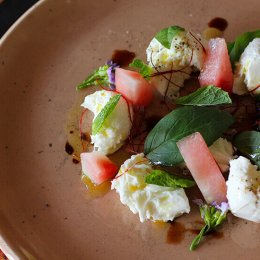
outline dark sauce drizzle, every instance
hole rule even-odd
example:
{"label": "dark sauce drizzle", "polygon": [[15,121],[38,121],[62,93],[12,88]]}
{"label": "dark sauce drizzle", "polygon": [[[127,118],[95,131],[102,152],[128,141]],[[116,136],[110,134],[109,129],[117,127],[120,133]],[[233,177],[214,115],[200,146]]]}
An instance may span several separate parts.
{"label": "dark sauce drizzle", "polygon": [[[171,225],[169,229],[168,230],[166,242],[169,244],[178,244],[182,242],[185,237],[185,233],[188,232],[192,233],[193,234],[198,235],[200,231],[200,229],[186,228],[182,223],[173,221],[175,222],[171,222]],[[218,231],[214,230],[207,235],[208,236],[211,238],[218,239],[223,238],[223,232]]]}
{"label": "dark sauce drizzle", "polygon": [[68,143],[70,142],[66,142],[65,146],[65,150],[67,154],[72,155],[74,152],[74,148]]}
{"label": "dark sauce drizzle", "polygon": [[117,64],[121,66],[122,67],[127,66],[132,62],[135,57],[136,56],[134,52],[131,52],[127,50],[115,50],[112,55],[112,61]]}
{"label": "dark sauce drizzle", "polygon": [[228,22],[223,18],[219,17],[216,17],[212,19],[208,24],[209,27],[211,27],[219,29],[220,31],[224,31],[228,26]]}
{"label": "dark sauce drizzle", "polygon": [[68,140],[65,145],[65,150],[68,155],[72,155],[73,156],[72,161],[73,163],[78,164],[80,162],[80,158],[76,155],[74,153],[74,149],[71,144],[69,144]]}

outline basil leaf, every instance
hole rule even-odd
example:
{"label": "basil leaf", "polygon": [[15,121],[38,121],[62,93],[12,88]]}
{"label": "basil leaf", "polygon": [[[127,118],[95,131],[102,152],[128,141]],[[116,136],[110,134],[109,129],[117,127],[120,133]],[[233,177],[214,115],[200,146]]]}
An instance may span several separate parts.
{"label": "basil leaf", "polygon": [[201,217],[204,219],[205,224],[198,235],[195,237],[190,246],[190,250],[192,251],[196,249],[202,241],[203,237],[223,224],[223,223],[227,218],[227,211],[223,212],[219,209],[218,209],[213,206],[205,205],[201,205],[200,208]]}
{"label": "basil leaf", "polygon": [[153,72],[153,68],[143,62],[142,60],[138,59],[134,59],[132,63],[128,65],[130,66],[129,67],[137,68],[140,74],[145,78],[150,79],[150,77]]}
{"label": "basil leaf", "polygon": [[117,94],[110,98],[110,99],[108,102],[103,108],[94,120],[92,126],[92,134],[94,135],[98,133],[101,130],[104,123],[108,116],[112,113],[115,108],[121,97],[121,95],[119,94]]}
{"label": "basil leaf", "polygon": [[177,26],[171,26],[166,28],[165,28],[156,34],[155,37],[165,48],[169,49],[171,48],[171,44],[174,37],[176,36],[181,32],[185,31],[185,29],[181,27]]}
{"label": "basil leaf", "polygon": [[228,113],[224,111],[221,111],[213,107],[198,107],[186,106],[174,110],[159,121],[157,124],[148,135],[145,142],[144,151],[148,158],[155,164],[160,164],[168,166],[175,165],[182,162],[183,159],[176,144],[182,138],[196,132],[200,132],[208,145],[211,145],[215,140],[219,138],[222,134],[234,121],[233,117]]}
{"label": "basil leaf", "polygon": [[233,68],[234,68],[236,62],[240,60],[239,59],[241,55],[249,43],[256,38],[259,38],[260,36],[260,30],[258,30],[251,32],[247,32],[237,37],[235,41],[234,42],[229,44],[228,47],[230,58],[231,63]]}
{"label": "basil leaf", "polygon": [[234,146],[242,153],[248,157],[259,167],[260,167],[260,132],[254,131],[246,131],[241,133],[236,136],[235,137],[233,141]]}
{"label": "basil leaf", "polygon": [[230,55],[230,53],[234,46],[235,42],[228,42],[227,45],[228,52]]}
{"label": "basil leaf", "polygon": [[88,87],[89,86],[97,85],[96,86],[100,84],[101,85],[107,85],[109,84],[109,80],[107,72],[107,70],[109,67],[109,65],[105,65],[100,67],[92,73],[82,82],[75,88],[78,90]]}
{"label": "basil leaf", "polygon": [[181,97],[175,100],[176,104],[184,105],[201,106],[207,106],[225,104],[230,104],[233,102],[230,98],[228,93],[217,87],[213,85],[210,85],[206,87],[202,87],[198,89],[194,92],[186,96]]}
{"label": "basil leaf", "polygon": [[186,179],[181,177],[170,174],[162,170],[153,170],[151,173],[145,176],[145,182],[149,184],[152,184],[160,186],[176,188],[187,188],[195,186],[197,184],[192,180]]}

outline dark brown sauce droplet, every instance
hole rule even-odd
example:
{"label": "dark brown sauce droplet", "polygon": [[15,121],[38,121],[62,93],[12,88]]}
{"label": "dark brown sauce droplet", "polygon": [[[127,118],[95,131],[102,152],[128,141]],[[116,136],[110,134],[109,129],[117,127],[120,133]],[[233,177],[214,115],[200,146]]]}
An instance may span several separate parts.
{"label": "dark brown sauce droplet", "polygon": [[223,238],[224,234],[225,233],[215,230],[211,231],[208,235],[210,237],[215,239],[219,239]]}
{"label": "dark brown sauce droplet", "polygon": [[81,140],[85,141],[90,142],[91,139],[89,134],[85,133],[81,133]]}
{"label": "dark brown sauce droplet", "polygon": [[74,148],[67,142],[66,141],[65,147],[65,151],[70,155],[72,155],[74,151]]}
{"label": "dark brown sauce droplet", "polygon": [[[167,238],[166,242],[170,244],[178,244],[182,242],[182,241],[185,237],[185,233],[188,232],[193,233],[191,234],[198,235],[200,231],[201,230],[197,227],[198,228],[186,228],[184,225],[184,224],[177,222],[172,222],[170,228],[168,229]],[[223,233],[218,231],[213,231],[209,234],[208,234],[210,238],[214,238],[219,239],[223,237]],[[194,223],[196,224],[200,224],[202,228],[202,226],[203,222],[199,221],[195,221]]]}
{"label": "dark brown sauce droplet", "polygon": [[112,60],[115,64],[116,63],[121,66],[127,66],[132,62],[135,57],[136,56],[134,52],[131,52],[127,50],[115,50],[112,55]]}
{"label": "dark brown sauce droplet", "polygon": [[200,231],[199,229],[187,229],[187,231],[191,232],[193,234],[197,235],[201,232]]}
{"label": "dark brown sauce droplet", "polygon": [[228,24],[228,23],[224,18],[218,17],[214,18],[208,23],[209,28],[210,27],[213,27],[219,29],[221,31],[223,31],[227,28]]}
{"label": "dark brown sauce droplet", "polygon": [[75,158],[73,158],[72,161],[74,164],[77,164],[81,161]]}
{"label": "dark brown sauce droplet", "polygon": [[185,226],[181,223],[177,222],[172,222],[170,228],[168,229],[167,238],[166,242],[170,244],[178,244],[184,239],[186,230]]}

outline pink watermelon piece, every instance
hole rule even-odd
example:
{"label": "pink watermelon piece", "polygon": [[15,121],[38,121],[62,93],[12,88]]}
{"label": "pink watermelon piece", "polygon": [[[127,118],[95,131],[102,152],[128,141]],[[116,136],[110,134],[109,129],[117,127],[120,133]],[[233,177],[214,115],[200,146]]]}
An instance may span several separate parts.
{"label": "pink watermelon piece", "polygon": [[97,185],[98,185],[106,181],[111,179],[117,174],[118,168],[116,164],[115,164],[104,154],[101,152],[96,151],[92,152],[86,153],[81,153],[80,157],[81,157],[82,170],[83,174],[87,175],[90,179],[91,181]]}
{"label": "pink watermelon piece", "polygon": [[150,104],[152,102],[153,96],[153,89],[150,83],[145,79],[143,77],[140,73],[133,71],[127,70],[120,68],[116,68],[115,73],[115,81],[116,91],[122,94],[125,99],[130,102],[134,105],[142,106],[146,106]]}
{"label": "pink watermelon piece", "polygon": [[226,196],[227,189],[226,185],[225,180],[218,166],[200,133],[197,132],[184,138],[177,142],[177,145],[184,160],[193,177],[205,199],[207,203],[211,203],[215,201],[220,204],[222,202],[227,201]]}
{"label": "pink watermelon piece", "polygon": [[207,51],[203,67],[201,72],[199,76],[199,81],[201,86],[214,85],[230,93],[232,92],[233,82],[233,76],[232,69],[229,57],[226,43],[224,39],[220,38],[217,38],[209,40],[208,45]]}

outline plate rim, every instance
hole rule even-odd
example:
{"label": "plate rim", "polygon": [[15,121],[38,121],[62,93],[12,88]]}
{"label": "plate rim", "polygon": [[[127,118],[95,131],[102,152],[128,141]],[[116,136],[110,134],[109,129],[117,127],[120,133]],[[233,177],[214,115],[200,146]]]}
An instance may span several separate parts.
{"label": "plate rim", "polygon": [[[37,9],[39,8],[49,0],[40,0],[34,4],[17,19],[9,28],[0,39],[0,52],[1,50],[1,49],[8,40],[12,34],[20,24],[22,24],[27,17]],[[9,242],[4,233],[0,233],[0,250],[6,255],[9,260],[15,260],[20,259],[19,254],[17,254],[15,248]]]}
{"label": "plate rim", "polygon": [[0,39],[0,49],[3,46],[10,36],[16,29],[27,17],[29,15],[36,9],[42,5],[43,3],[49,1],[47,0],[40,0],[34,4],[18,18],[9,28]]}

